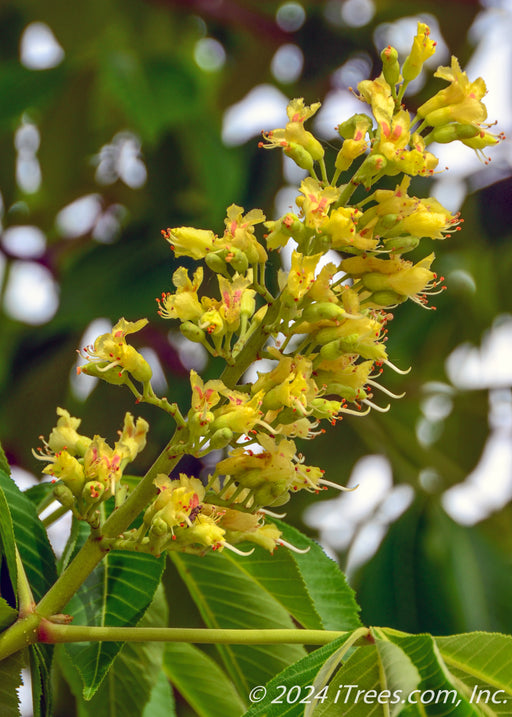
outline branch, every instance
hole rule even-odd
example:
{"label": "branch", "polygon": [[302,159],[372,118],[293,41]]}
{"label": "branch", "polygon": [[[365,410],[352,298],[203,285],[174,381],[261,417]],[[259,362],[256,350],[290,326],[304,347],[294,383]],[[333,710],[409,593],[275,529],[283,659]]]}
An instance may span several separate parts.
{"label": "branch", "polygon": [[[44,620],[40,625],[38,637],[40,642],[56,643],[115,641],[130,642],[179,642],[209,644],[295,644],[324,645],[347,634],[345,631],[286,629],[227,629],[185,628],[103,627],[63,625]],[[366,636],[368,628],[362,628]]]}

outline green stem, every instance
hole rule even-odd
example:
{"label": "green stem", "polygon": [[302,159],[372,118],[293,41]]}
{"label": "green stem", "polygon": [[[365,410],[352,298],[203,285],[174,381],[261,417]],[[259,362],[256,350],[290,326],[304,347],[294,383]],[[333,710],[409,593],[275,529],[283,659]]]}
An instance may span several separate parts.
{"label": "green stem", "polygon": [[268,327],[272,325],[278,318],[280,313],[281,303],[279,297],[269,305],[269,308],[259,329],[252,334],[236,357],[236,365],[226,367],[221,375],[221,379],[227,387],[233,388],[240,378],[259,355],[267,340],[269,335]]}
{"label": "green stem", "polygon": [[51,525],[70,510],[65,506],[60,506],[41,521],[46,528]]}
{"label": "green stem", "polygon": [[55,643],[112,641],[133,642],[179,642],[209,644],[297,644],[324,645],[348,633],[339,631],[286,629],[232,629],[180,628],[150,628],[98,627],[63,625],[45,621],[40,630],[40,636],[44,642]]}

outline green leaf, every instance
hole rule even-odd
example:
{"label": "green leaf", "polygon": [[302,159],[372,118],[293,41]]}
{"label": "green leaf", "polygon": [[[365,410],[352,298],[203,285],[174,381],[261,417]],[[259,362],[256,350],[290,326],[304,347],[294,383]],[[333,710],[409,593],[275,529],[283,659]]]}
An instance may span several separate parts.
{"label": "green leaf", "polygon": [[[111,717],[116,714],[125,717],[140,717],[147,705],[161,669],[165,644],[158,642],[139,643],[135,642],[126,642],[108,671],[101,685],[90,701],[83,701],[81,694],[75,694],[81,705],[81,713],[90,717]],[[156,591],[154,599],[139,623],[140,627],[160,627],[167,624],[167,605],[162,588]],[[77,692],[77,680],[72,678],[71,685]]]}
{"label": "green leaf", "polygon": [[453,715],[454,717],[477,716],[478,713],[469,700],[470,695],[458,690],[458,684],[448,670],[432,636],[428,635],[409,635],[389,629],[375,630],[379,636],[383,635],[399,647],[411,660],[419,672],[421,679],[418,689],[421,695],[419,699],[424,699],[431,693],[435,695],[446,694],[448,698],[439,701],[425,704],[426,714],[439,715]]}
{"label": "green leaf", "polygon": [[[306,686],[312,686],[322,668],[331,658],[335,657],[340,650],[351,637],[351,633],[347,633],[347,635],[339,638],[313,652],[287,668],[270,680],[265,687],[266,695],[262,700],[254,704],[243,717],[297,717],[304,714],[305,707],[308,703],[300,700],[308,700],[308,693],[311,698],[311,704],[315,704],[314,695]],[[252,696],[255,701],[258,695],[262,695],[264,691],[255,691]],[[301,686],[300,694],[294,686]]]}
{"label": "green leaf", "polygon": [[0,468],[0,557],[4,556],[15,600],[17,606],[17,576],[16,549],[13,524],[11,514],[6,496],[2,486],[11,480],[7,472]]}
{"label": "green leaf", "polygon": [[284,539],[301,549],[309,547],[309,552],[305,554],[298,554],[291,551],[286,551],[297,567],[313,604],[320,617],[323,627],[328,630],[350,630],[361,626],[358,614],[360,609],[355,600],[355,593],[347,583],[346,579],[336,563],[326,555],[322,548],[314,541],[304,535],[294,528],[279,521],[275,521],[283,534]]}
{"label": "green leaf", "polygon": [[31,673],[32,689],[33,713],[34,717],[51,717],[52,713],[52,689],[50,673],[54,647],[53,645],[36,644],[29,647]]}
{"label": "green leaf", "polygon": [[[293,623],[287,611],[244,567],[244,562],[231,555],[211,553],[202,557],[170,553],[171,557],[199,610],[206,625],[212,628],[294,628]],[[305,655],[305,650],[300,645],[282,645],[253,646],[235,645],[217,646],[226,668],[241,695],[247,695],[251,685],[265,683],[282,669]]]}
{"label": "green leaf", "polygon": [[318,544],[283,522],[275,520],[286,541],[301,549],[309,549],[306,554],[299,554],[281,547],[272,554],[258,548],[253,555],[239,558],[235,555],[231,559],[238,563],[241,569],[247,572],[285,608],[299,624],[308,629],[351,630],[361,625],[358,616],[359,610],[352,590],[335,562],[329,558]]}
{"label": "green leaf", "polygon": [[8,604],[6,600],[2,597],[0,597],[0,631],[4,630],[16,620],[18,616],[18,612]]}
{"label": "green leaf", "polygon": [[[14,535],[27,576],[31,588],[36,602],[40,600],[57,578],[55,558],[45,529],[38,517],[33,503],[20,491],[12,479],[0,470],[0,487],[3,491],[12,519]],[[4,535],[2,526],[2,541]],[[9,552],[6,558],[9,562]],[[7,541],[11,537],[7,535]],[[8,561],[10,571],[11,567]]]}
{"label": "green leaf", "polygon": [[160,671],[158,675],[157,681],[151,693],[150,698],[143,711],[142,717],[176,717],[175,703],[172,688],[167,679],[164,672]]}
{"label": "green leaf", "polygon": [[235,690],[232,683],[215,661],[198,648],[189,644],[167,643],[164,658],[164,671],[170,681],[193,709],[197,717],[240,717],[245,709],[245,704]]}
{"label": "green leaf", "polygon": [[[420,682],[420,676],[418,671],[409,657],[396,645],[386,640],[377,639],[376,642],[378,657],[383,669],[383,687],[388,690],[393,694],[397,692],[405,694],[411,694],[418,686]],[[392,717],[398,714],[402,708],[401,702],[390,704],[390,712]]]}
{"label": "green leaf", "polygon": [[[90,575],[68,604],[65,611],[74,616],[74,624],[101,626],[114,626],[131,627],[137,624],[152,600],[162,575],[165,559],[157,559],[149,555],[117,552],[110,552]],[[96,692],[123,643],[117,642],[101,642],[99,643],[79,643],[66,645],[66,651],[82,676],[84,687],[84,699],[91,699]]]}
{"label": "green leaf", "polygon": [[[497,713],[510,714],[510,706],[512,702],[512,637],[494,633],[477,632],[445,637],[436,637],[435,641],[446,665],[452,674],[466,686],[466,692],[473,694],[474,689],[489,690],[490,699],[501,700],[502,707],[497,703],[491,705]],[[481,702],[485,701],[485,696],[482,692]],[[508,710],[504,705],[509,704]],[[474,693],[475,700],[478,693]]]}
{"label": "green leaf", "polygon": [[23,655],[22,652],[17,652],[9,657],[0,661],[0,704],[2,708],[2,717],[19,717],[20,713],[17,689],[22,684],[21,671],[24,665]]}
{"label": "green leaf", "polygon": [[8,476],[10,473],[10,467],[1,443],[0,444],[0,470],[4,471]]}

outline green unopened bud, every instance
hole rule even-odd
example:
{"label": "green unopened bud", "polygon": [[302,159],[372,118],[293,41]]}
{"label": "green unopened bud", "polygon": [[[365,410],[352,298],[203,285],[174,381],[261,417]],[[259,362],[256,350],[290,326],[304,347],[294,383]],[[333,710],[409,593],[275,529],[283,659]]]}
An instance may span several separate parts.
{"label": "green unopened bud", "polygon": [[106,362],[92,362],[82,365],[77,368],[77,373],[80,374],[82,373],[88,376],[99,378],[108,383],[115,385],[121,385],[126,384],[128,376],[124,372],[120,372],[119,368],[116,367],[105,370],[101,370],[109,364]]}
{"label": "green unopened bud", "polygon": [[370,188],[373,184],[375,179],[387,166],[387,160],[382,154],[370,154],[362,164],[354,176],[353,181],[359,183],[363,184],[366,188]]}
{"label": "green unopened bud", "polygon": [[203,343],[205,340],[205,332],[195,324],[190,321],[184,321],[180,326],[180,332],[188,339],[193,342],[199,343]]}
{"label": "green unopened bud", "polygon": [[211,450],[216,450],[221,449],[229,445],[232,440],[234,435],[232,430],[226,427],[217,430],[211,437],[209,442]]}
{"label": "green unopened bud", "polygon": [[226,263],[225,261],[218,252],[206,254],[205,258],[205,262],[210,269],[216,273],[226,274]]}
{"label": "green unopened bud", "polygon": [[[360,338],[359,334],[356,333],[340,338],[338,343],[339,349],[339,353],[360,353]],[[361,353],[362,356],[367,357]]]}
{"label": "green unopened bud", "polygon": [[392,229],[402,218],[399,214],[393,213],[389,213],[380,217],[377,224],[376,230],[383,232],[384,231]]}
{"label": "green unopened bud", "polygon": [[166,522],[162,518],[155,516],[152,521],[150,531],[150,540],[153,535],[159,538],[165,536],[169,533],[169,528]]}
{"label": "green unopened bud", "polygon": [[248,256],[244,252],[237,248],[232,247],[229,251],[225,257],[226,262],[230,264],[238,273],[243,274],[247,271],[249,265],[249,261]]}
{"label": "green unopened bud", "polygon": [[383,50],[380,55],[382,62],[382,69],[384,78],[389,85],[392,86],[396,85],[401,79],[400,72],[400,68],[398,60],[398,51],[393,47],[389,45]]}
{"label": "green unopened bud", "polygon": [[284,153],[289,157],[302,169],[312,172],[314,165],[314,161],[310,153],[302,146],[293,142],[289,142],[284,149]]}
{"label": "green unopened bud", "polygon": [[361,388],[356,388],[337,382],[328,383],[327,393],[337,395],[350,402],[360,401],[367,397],[367,393]]}
{"label": "green unopened bud", "polygon": [[343,349],[340,349],[340,343],[339,339],[335,340],[323,345],[320,350],[320,354],[323,359],[330,360],[334,360],[338,358],[343,353]]}
{"label": "green unopened bud", "polygon": [[276,507],[284,504],[289,501],[290,496],[287,487],[287,482],[277,480],[260,487],[253,491],[255,504],[259,506],[274,506]]}
{"label": "green unopened bud", "polygon": [[365,288],[373,292],[375,292],[383,290],[387,290],[389,287],[389,279],[387,275],[382,274],[378,272],[371,272],[362,275],[361,280]]}
{"label": "green unopened bud", "polygon": [[419,245],[420,241],[419,237],[409,236],[401,236],[387,239],[383,243],[386,250],[400,254],[408,252],[414,249]]}
{"label": "green unopened bud", "polygon": [[372,294],[371,299],[372,302],[380,306],[393,306],[402,303],[406,301],[407,297],[390,290],[379,290],[381,291],[376,291]]}
{"label": "green unopened bud", "polygon": [[357,131],[361,130],[368,131],[372,126],[372,121],[370,117],[363,113],[355,114],[337,127],[338,132],[343,139],[353,139]]}
{"label": "green unopened bud", "polygon": [[470,139],[477,136],[480,130],[472,125],[469,124],[453,123],[451,124],[435,127],[429,136],[429,140],[441,143],[449,143],[458,140]]}
{"label": "green unopened bud", "polygon": [[57,483],[53,490],[53,494],[56,500],[62,504],[65,508],[71,509],[75,504],[76,498],[68,487],[62,483]]}
{"label": "green unopened bud", "polygon": [[306,307],[303,311],[301,317],[302,321],[306,321],[312,323],[322,320],[330,320],[334,321],[343,319],[345,316],[345,310],[337,304],[332,302],[317,302]]}

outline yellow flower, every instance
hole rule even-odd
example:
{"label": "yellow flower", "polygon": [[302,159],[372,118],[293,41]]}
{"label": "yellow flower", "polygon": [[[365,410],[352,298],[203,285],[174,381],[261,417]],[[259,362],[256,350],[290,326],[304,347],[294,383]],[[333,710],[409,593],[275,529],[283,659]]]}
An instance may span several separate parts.
{"label": "yellow flower", "polygon": [[243,277],[236,273],[232,279],[228,280],[219,274],[218,279],[221,298],[220,313],[226,322],[228,331],[234,332],[239,329],[241,314],[247,318],[253,314],[255,309],[255,290],[247,288],[252,284],[252,270],[250,270],[247,277]]}
{"label": "yellow flower", "polygon": [[63,450],[58,452],[53,456],[46,455],[44,459],[51,461],[43,470],[42,472],[50,475],[61,480],[71,491],[77,499],[81,496],[85,480],[84,468],[77,458],[70,455],[67,451]]}
{"label": "yellow flower", "polygon": [[405,81],[409,82],[416,78],[419,74],[425,61],[435,53],[436,42],[430,39],[430,28],[424,23],[418,22],[417,33],[414,39],[411,51],[409,55],[406,59],[402,68],[402,74]]}
{"label": "yellow flower", "polygon": [[143,383],[151,379],[152,373],[150,366],[140,353],[133,347],[126,343],[125,336],[140,330],[148,323],[147,319],[141,319],[135,322],[129,322],[122,317],[113,328],[111,333],[106,333],[98,337],[92,346],[85,347],[83,356],[91,363],[79,368],[86,373],[89,365],[93,364],[99,375],[115,367],[120,367],[119,377],[125,371],[129,372],[135,379]]}
{"label": "yellow flower", "polygon": [[373,113],[378,123],[389,121],[393,114],[395,106],[395,102],[392,95],[391,88],[382,74],[374,80],[366,80],[362,81],[358,84],[358,88],[360,95],[360,99],[370,105]]}
{"label": "yellow flower", "polygon": [[483,78],[477,78],[474,82],[470,82],[466,73],[462,72],[457,58],[452,57],[451,67],[440,67],[433,75],[450,82],[449,86],[441,90],[418,108],[418,116],[424,118],[428,124],[435,127],[451,122],[457,122],[478,125],[487,119],[487,111],[485,105],[480,101],[486,93],[486,86]]}
{"label": "yellow flower", "polygon": [[343,171],[347,170],[355,159],[364,153],[369,147],[369,142],[367,139],[367,134],[372,125],[371,119],[367,115],[361,114],[356,114],[349,120],[338,127],[339,134],[345,138],[342,146],[336,158],[335,163],[336,169]]}
{"label": "yellow flower", "polygon": [[291,266],[287,281],[287,288],[289,294],[295,302],[300,301],[312,286],[315,280],[315,270],[319,261],[324,254],[320,253],[310,256],[306,256],[296,251],[292,251]]}
{"label": "yellow flower", "polygon": [[171,319],[179,319],[182,321],[190,320],[195,321],[202,315],[203,309],[197,295],[198,290],[203,280],[203,267],[199,266],[194,273],[192,282],[190,279],[186,267],[179,267],[173,274],[173,283],[177,290],[176,294],[166,293],[162,293],[162,298],[156,298],[159,305],[158,313],[162,318]]}
{"label": "yellow flower", "polygon": [[429,237],[433,239],[443,239],[445,233],[454,232],[459,222],[459,215],[453,215],[447,210],[434,198],[419,199],[408,195],[407,190],[410,183],[410,177],[404,177],[401,183],[393,190],[377,190],[372,197],[378,203],[365,211],[359,222],[359,227],[365,234],[370,232],[386,237],[395,237],[411,235],[417,237]]}
{"label": "yellow flower", "polygon": [[289,121],[284,129],[277,129],[262,133],[267,144],[261,143],[261,146],[269,149],[280,147],[289,152],[291,156],[295,159],[293,155],[293,145],[296,145],[304,149],[310,156],[313,161],[321,159],[324,155],[324,151],[322,146],[312,133],[306,130],[303,125],[304,121],[316,113],[320,107],[320,103],[315,103],[310,106],[305,106],[303,98],[292,99],[287,108],[287,114]]}
{"label": "yellow flower", "polygon": [[215,248],[216,235],[210,230],[197,229],[190,227],[179,227],[172,229],[162,230],[162,234],[166,240],[170,243],[171,248],[174,252],[176,257],[187,256],[196,259],[202,259],[211,251]]}
{"label": "yellow flower", "polygon": [[331,237],[331,247],[334,249],[349,251],[353,249],[365,251],[374,249],[378,243],[378,239],[374,239],[370,237],[366,237],[357,232],[356,228],[358,220],[362,215],[362,211],[353,207],[339,207],[331,211],[329,216],[327,216],[321,225],[321,231],[327,234]]}
{"label": "yellow flower", "polygon": [[137,455],[146,447],[146,435],[150,425],[143,418],[139,417],[135,423],[131,413],[126,413],[125,416],[123,429],[119,434],[119,439],[115,444],[115,452],[122,456],[121,469],[128,463],[134,460]]}
{"label": "yellow flower", "polygon": [[[247,257],[249,264],[264,263],[269,258],[264,248],[257,240],[254,234],[254,225],[261,223],[265,221],[265,216],[261,209],[253,209],[244,215],[242,207],[232,204],[227,210],[227,216],[225,220],[225,231],[222,239],[223,245],[229,248],[231,246],[243,252]],[[229,256],[227,256],[225,261],[229,261]]]}
{"label": "yellow flower", "polygon": [[334,203],[339,197],[340,189],[332,186],[322,187],[318,181],[311,177],[308,177],[301,182],[300,191],[303,196],[299,196],[296,201],[297,205],[301,208],[305,219],[304,224],[311,229],[320,229],[323,222],[327,217],[330,205]]}
{"label": "yellow flower", "polygon": [[247,394],[237,391],[227,389],[223,391],[223,395],[228,398],[228,404],[222,406],[214,411],[214,420],[211,426],[212,432],[222,428],[228,428],[235,433],[248,433],[257,423],[261,422],[261,412],[259,408],[263,398],[263,392],[259,391],[251,397]]}
{"label": "yellow flower", "polygon": [[163,520],[171,530],[182,524],[193,526],[190,518],[192,511],[196,510],[204,498],[205,490],[201,481],[181,473],[179,479],[173,481],[163,474],[159,474],[154,482],[160,492],[146,511],[144,519],[147,524],[158,519]]}
{"label": "yellow flower", "polygon": [[56,453],[64,449],[71,455],[83,456],[91,441],[89,437],[79,434],[76,429],[80,426],[81,419],[71,417],[68,411],[59,407],[57,413],[59,417],[56,427],[53,428],[48,440],[48,445],[51,450]]}

